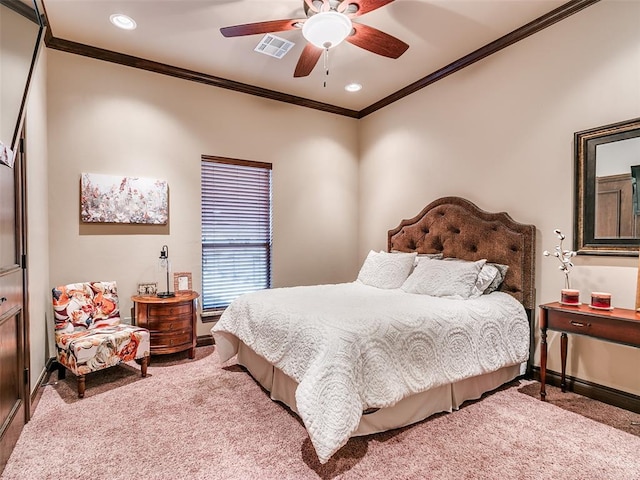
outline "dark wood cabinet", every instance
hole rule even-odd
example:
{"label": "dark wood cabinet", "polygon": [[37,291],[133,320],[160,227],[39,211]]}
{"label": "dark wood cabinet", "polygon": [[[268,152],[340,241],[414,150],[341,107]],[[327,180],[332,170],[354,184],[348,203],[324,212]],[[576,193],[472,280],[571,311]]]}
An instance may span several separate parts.
{"label": "dark wood cabinet", "polygon": [[174,297],[162,298],[155,296],[133,296],[134,308],[134,316],[136,325],[149,329],[151,338],[151,355],[168,354],[189,350],[189,358],[195,358],[196,336],[197,302],[199,294],[195,292],[180,292]]}
{"label": "dark wood cabinet", "polygon": [[630,173],[596,177],[596,195],[597,193],[595,216],[595,238],[637,238],[640,233],[639,225],[640,217],[634,211],[633,193],[634,189],[634,180]]}
{"label": "dark wood cabinet", "polygon": [[25,424],[29,420],[30,408],[29,331],[28,314],[26,308],[24,285],[26,285],[26,246],[25,177],[26,157],[22,147],[24,139],[22,136],[13,169],[0,163],[0,244],[0,473],[1,473]]}

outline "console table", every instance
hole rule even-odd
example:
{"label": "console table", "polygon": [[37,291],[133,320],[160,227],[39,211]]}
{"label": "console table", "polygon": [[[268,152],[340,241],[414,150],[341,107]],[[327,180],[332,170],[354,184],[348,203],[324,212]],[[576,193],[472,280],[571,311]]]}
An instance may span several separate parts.
{"label": "console table", "polygon": [[179,292],[173,297],[162,298],[152,295],[139,295],[130,297],[134,303],[134,316],[136,325],[150,330],[151,355],[166,354],[189,350],[189,358],[193,359],[195,355],[196,339],[197,300],[199,294],[195,292]]}
{"label": "console table", "polygon": [[540,393],[541,400],[546,400],[546,394],[547,332],[548,329],[562,332],[560,345],[561,349],[561,391],[566,392],[566,382],[565,378],[566,370],[567,346],[568,342],[567,333],[583,335],[620,344],[636,347],[640,347],[640,315],[635,310],[616,308],[609,310],[597,310],[586,305],[568,306],[556,302],[540,305],[541,352],[540,373],[541,388]]}

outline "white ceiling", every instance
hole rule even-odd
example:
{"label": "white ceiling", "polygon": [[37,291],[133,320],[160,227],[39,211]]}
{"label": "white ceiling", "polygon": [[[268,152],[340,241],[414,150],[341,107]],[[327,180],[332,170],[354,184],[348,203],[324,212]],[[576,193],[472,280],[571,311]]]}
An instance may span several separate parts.
{"label": "white ceiling", "polygon": [[[399,59],[391,59],[377,55],[345,42],[330,50],[329,59],[330,74],[326,78],[321,59],[308,77],[293,78],[294,69],[306,41],[298,29],[275,34],[296,44],[284,58],[280,59],[253,52],[263,35],[228,38],[223,37],[219,29],[226,26],[263,21],[305,17],[302,0],[42,0],[53,37],[130,55],[254,86],[358,111],[417,81],[441,68],[564,4],[565,0],[398,0],[376,10],[355,18],[354,22],[365,24],[392,35],[409,44],[409,48]],[[126,31],[115,28],[108,20],[112,13],[123,13],[133,17],[139,26],[136,30]],[[356,93],[347,93],[343,87],[350,82],[362,83],[363,89]]]}

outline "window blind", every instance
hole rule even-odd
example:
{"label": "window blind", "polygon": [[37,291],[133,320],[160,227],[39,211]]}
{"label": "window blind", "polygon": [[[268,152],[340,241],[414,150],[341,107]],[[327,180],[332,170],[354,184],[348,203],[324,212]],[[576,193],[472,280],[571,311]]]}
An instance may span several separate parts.
{"label": "window blind", "polygon": [[203,311],[213,312],[225,308],[229,303],[242,294],[270,287],[270,265],[272,234],[271,209],[271,164],[203,156],[201,166],[202,280],[202,295]]}

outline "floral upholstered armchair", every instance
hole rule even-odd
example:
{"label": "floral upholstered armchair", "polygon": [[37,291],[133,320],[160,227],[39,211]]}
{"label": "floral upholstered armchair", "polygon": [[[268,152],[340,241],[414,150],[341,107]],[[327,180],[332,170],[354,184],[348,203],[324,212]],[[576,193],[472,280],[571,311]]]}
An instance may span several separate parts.
{"label": "floral upholstered armchair", "polygon": [[78,397],[84,397],[86,374],[116,365],[123,361],[137,360],[140,364],[142,377],[146,376],[150,352],[150,332],[146,329],[120,323],[120,316],[116,282],[88,282],[69,284],[52,289],[55,326],[55,338],[58,365],[58,379],[64,379],[67,368],[76,375],[78,380]]}

